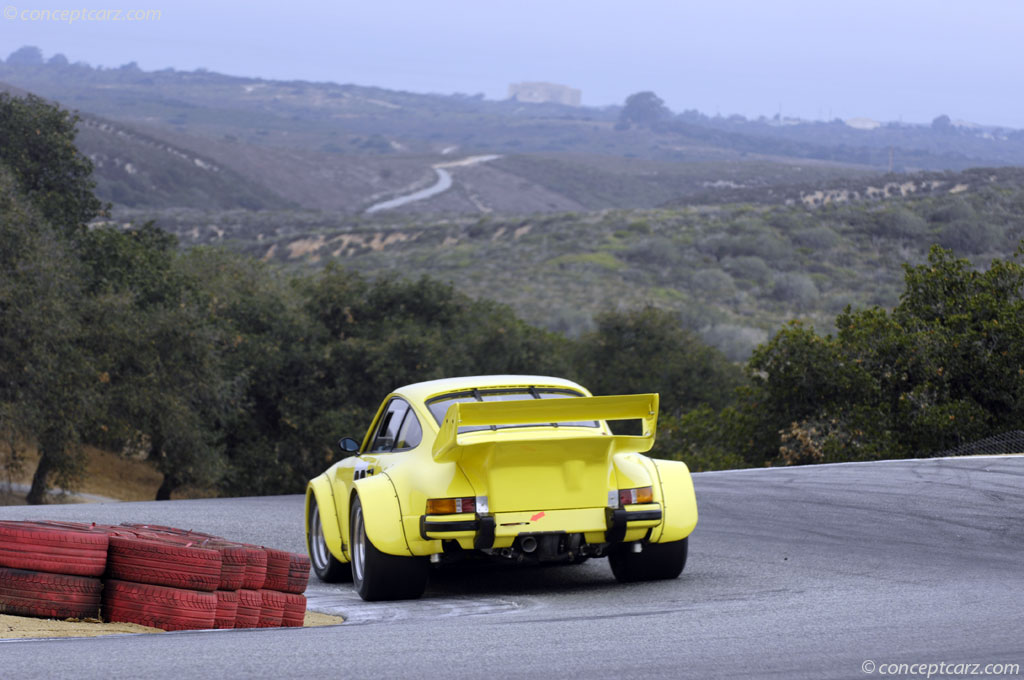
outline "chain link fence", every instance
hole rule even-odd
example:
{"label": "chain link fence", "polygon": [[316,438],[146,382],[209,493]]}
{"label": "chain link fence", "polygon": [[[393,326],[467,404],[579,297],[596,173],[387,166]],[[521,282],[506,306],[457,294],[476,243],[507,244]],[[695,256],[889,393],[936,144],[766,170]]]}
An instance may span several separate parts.
{"label": "chain link fence", "polygon": [[985,438],[949,449],[933,453],[929,457],[1008,454],[1015,453],[1024,453],[1024,430],[1014,430]]}

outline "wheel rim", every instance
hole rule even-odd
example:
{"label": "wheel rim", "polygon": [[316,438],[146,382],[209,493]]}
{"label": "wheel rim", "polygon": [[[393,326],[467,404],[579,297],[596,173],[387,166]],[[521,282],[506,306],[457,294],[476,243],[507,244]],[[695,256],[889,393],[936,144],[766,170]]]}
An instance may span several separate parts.
{"label": "wheel rim", "polygon": [[324,537],[323,530],[318,507],[314,506],[313,513],[311,519],[311,539],[310,543],[311,551],[311,556],[317,569],[322,571],[326,569],[328,564],[328,551]]}
{"label": "wheel rim", "polygon": [[352,558],[353,576],[356,581],[362,582],[364,577],[365,559],[365,532],[363,523],[361,506],[357,505],[354,510],[353,514],[352,529]]}

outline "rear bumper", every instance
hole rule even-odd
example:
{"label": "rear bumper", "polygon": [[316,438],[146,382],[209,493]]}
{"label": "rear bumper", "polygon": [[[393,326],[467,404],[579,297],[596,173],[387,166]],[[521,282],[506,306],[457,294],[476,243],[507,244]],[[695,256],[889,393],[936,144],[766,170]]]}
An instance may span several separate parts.
{"label": "rear bumper", "polygon": [[439,520],[438,516],[422,515],[420,519],[420,536],[425,540],[465,538],[473,538],[473,546],[477,549],[484,549],[493,547],[495,539],[495,517],[488,515],[476,515],[474,519],[464,520]]}
{"label": "rear bumper", "polygon": [[662,522],[662,512],[661,507],[630,511],[620,507],[614,509],[608,508],[606,512],[607,518],[607,524],[606,541],[610,543],[623,541],[629,528],[652,527]]}
{"label": "rear bumper", "polygon": [[453,515],[423,515],[419,517],[419,536],[425,541],[456,539],[472,539],[474,549],[486,549],[494,547],[496,540],[514,537],[522,533],[554,532],[587,534],[590,541],[595,534],[601,535],[605,542],[620,542],[626,539],[627,532],[634,529],[648,529],[656,526],[662,522],[663,514],[661,506],[657,502],[625,508],[598,508],[529,512],[496,513],[492,515],[467,514]]}

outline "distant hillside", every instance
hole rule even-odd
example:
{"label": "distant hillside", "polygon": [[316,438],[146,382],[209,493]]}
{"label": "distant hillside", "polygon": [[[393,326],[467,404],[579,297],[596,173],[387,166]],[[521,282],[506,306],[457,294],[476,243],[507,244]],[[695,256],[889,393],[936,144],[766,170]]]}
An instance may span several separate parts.
{"label": "distant hillside", "polygon": [[386,214],[369,219],[310,212],[119,211],[121,222],[156,219],[159,225],[180,235],[186,244],[218,243],[285,266],[322,266],[331,260],[370,275],[414,277],[428,275],[450,281],[466,293],[510,303],[526,320],[554,329],[576,334],[590,327],[592,315],[604,309],[649,303],[679,311],[687,325],[735,359],[741,359],[789,318],[804,318],[827,332],[836,314],[847,306],[894,305],[903,285],[902,263],[922,263],[933,242],[952,248],[980,265],[1013,252],[1024,237],[1024,169],[981,169],[960,174],[908,176],[899,187],[927,187],[927,192],[901,197],[897,188],[872,196],[869,185],[835,186],[832,192],[861,192],[861,198],[844,201],[794,201],[757,206],[750,203],[651,210],[572,212],[512,217],[492,216],[428,220],[410,215]]}
{"label": "distant hillside", "polygon": [[[242,208],[251,210],[288,208],[297,206],[263,185],[248,178],[204,154],[172,144],[132,127],[87,113],[79,112],[80,120],[76,142],[78,147],[93,163],[97,194],[105,201],[128,207],[154,207],[187,206],[202,209],[219,209]],[[29,93],[0,82],[0,90],[20,97]]]}
{"label": "distant hillside", "polygon": [[176,146],[123,125],[83,113],[76,142],[93,162],[98,195],[115,204],[132,207],[184,205],[202,209],[221,209],[240,208],[252,210],[289,208],[296,205],[268,188],[207,156]]}
{"label": "distant hillside", "polygon": [[[132,65],[112,70],[56,61],[34,64],[0,64],[0,79],[87,114],[80,141],[85,151],[102,163],[97,172],[101,196],[120,205],[155,208],[278,208],[290,205],[356,215],[378,202],[423,189],[436,181],[435,165],[478,154],[500,154],[501,160],[451,170],[452,188],[430,199],[406,204],[399,211],[406,214],[469,214],[549,212],[639,208],[730,200],[739,188],[777,194],[842,177],[859,178],[886,172],[961,170],[972,166],[1024,165],[1024,132],[949,126],[880,125],[872,129],[856,129],[844,123],[709,117],[692,111],[670,116],[650,125],[621,125],[619,107],[596,108],[486,100],[476,96],[415,94],[354,85],[261,80],[205,72],[143,71]],[[109,136],[100,124],[89,126],[89,115],[126,132]],[[197,160],[218,170],[204,173],[186,165]],[[180,151],[182,155],[156,150],[162,146]],[[128,162],[137,174],[122,170]]]}
{"label": "distant hillside", "polygon": [[1002,168],[975,168],[959,172],[926,172],[864,176],[859,178],[825,179],[819,177],[809,182],[742,183],[681,197],[667,203],[663,207],[674,207],[712,203],[744,203],[802,205],[812,207],[835,204],[878,201],[891,198],[918,197],[933,195],[954,194],[980,189],[990,185],[1024,184],[1024,168],[1006,167]]}

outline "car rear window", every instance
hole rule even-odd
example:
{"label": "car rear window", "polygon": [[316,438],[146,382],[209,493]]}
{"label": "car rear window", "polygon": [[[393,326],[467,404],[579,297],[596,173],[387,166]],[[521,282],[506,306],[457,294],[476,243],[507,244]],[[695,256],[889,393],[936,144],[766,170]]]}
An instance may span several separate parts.
{"label": "car rear window", "polygon": [[[506,401],[515,401],[533,399],[546,399],[584,397],[581,393],[569,389],[524,387],[486,390],[467,390],[443,395],[429,399],[426,404],[439,426],[452,403]],[[469,432],[490,429],[502,429],[516,427],[560,426],[583,427],[599,427],[598,421],[573,421],[571,422],[542,423],[515,425],[487,426],[476,426],[460,428],[460,432]]]}

